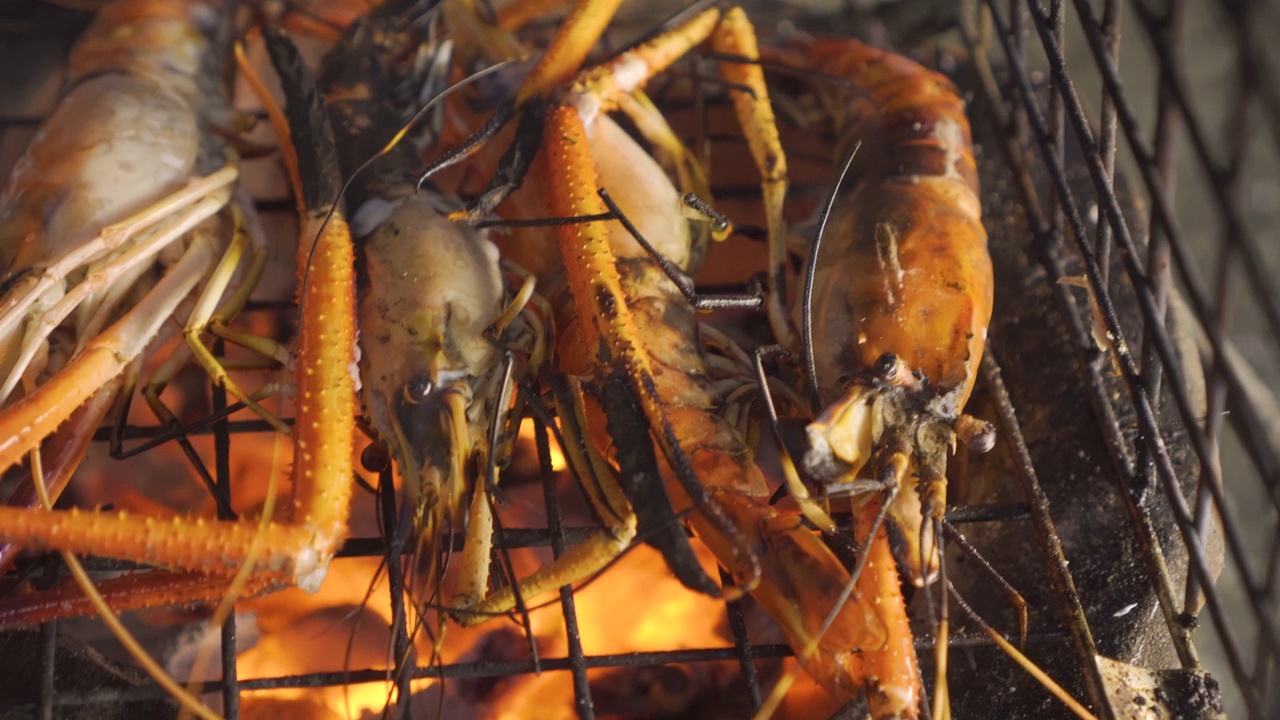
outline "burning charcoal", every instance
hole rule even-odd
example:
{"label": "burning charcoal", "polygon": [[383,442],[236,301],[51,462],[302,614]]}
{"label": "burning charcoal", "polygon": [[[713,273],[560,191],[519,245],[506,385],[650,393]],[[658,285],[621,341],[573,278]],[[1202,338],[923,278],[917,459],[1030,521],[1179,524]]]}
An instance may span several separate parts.
{"label": "burning charcoal", "polygon": [[[511,627],[503,627],[486,634],[464,655],[460,658],[458,662],[473,662],[477,661],[500,662],[521,661],[530,659],[528,642],[522,631]],[[457,696],[461,699],[476,703],[487,701],[499,695],[510,682],[510,678],[500,677],[481,677],[479,678],[458,680],[453,687]]]}
{"label": "burning charcoal", "polygon": [[653,681],[649,689],[648,703],[651,713],[656,716],[671,716],[678,715],[687,708],[696,695],[699,688],[694,678],[694,674],[689,667],[678,665],[667,665],[655,670]]}
{"label": "burning charcoal", "polygon": [[[221,668],[217,660],[222,638],[220,627],[212,626],[207,621],[187,626],[173,642],[173,646],[165,661],[167,671],[174,677],[207,682],[221,679]],[[243,613],[236,616],[236,635],[237,655],[256,644],[258,636],[256,618],[250,613]],[[199,677],[192,675],[197,668],[202,669]]]}

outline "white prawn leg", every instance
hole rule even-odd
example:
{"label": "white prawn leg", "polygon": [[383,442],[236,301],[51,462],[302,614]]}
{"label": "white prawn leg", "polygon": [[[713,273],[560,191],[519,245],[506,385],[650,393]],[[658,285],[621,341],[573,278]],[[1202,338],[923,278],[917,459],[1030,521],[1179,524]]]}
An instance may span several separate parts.
{"label": "white prawn leg", "polygon": [[[225,206],[230,196],[230,186],[222,185],[211,189],[208,195],[197,199],[179,215],[166,222],[126,251],[95,270],[36,319],[28,329],[21,350],[0,390],[0,399],[7,398],[16,386],[27,366],[43,345],[45,339],[72,312],[90,297],[107,291],[121,276],[148,265],[163,248],[187,235],[191,230]],[[61,263],[55,263],[40,277],[40,283],[50,288],[57,279],[48,272]],[[118,225],[103,232],[100,237],[109,237]],[[42,291],[37,288],[29,296],[34,300]],[[151,218],[153,222],[164,220],[167,215]],[[79,248],[63,258],[80,253]],[[141,228],[134,226],[128,229],[138,232]],[[13,321],[7,314],[3,320]],[[167,199],[157,205],[166,205]],[[15,310],[14,317],[22,311]]]}
{"label": "white prawn leg", "polygon": [[139,357],[179,305],[207,275],[224,250],[224,241],[206,227],[192,230],[192,238],[183,255],[134,308],[106,331],[89,342],[81,353],[65,368],[0,415],[0,467],[9,467],[18,463],[46,437],[53,432],[70,413],[105,383],[120,374],[130,362]]}
{"label": "white prawn leg", "polygon": [[[18,280],[0,302],[0,342],[14,334],[35,303],[75,269],[88,264],[119,248],[131,239],[176,213],[189,209],[230,186],[238,178],[238,167],[231,163],[207,176],[193,180],[182,188],[124,220],[105,228],[93,238],[79,245],[37,271]],[[178,235],[167,239],[171,243]]]}

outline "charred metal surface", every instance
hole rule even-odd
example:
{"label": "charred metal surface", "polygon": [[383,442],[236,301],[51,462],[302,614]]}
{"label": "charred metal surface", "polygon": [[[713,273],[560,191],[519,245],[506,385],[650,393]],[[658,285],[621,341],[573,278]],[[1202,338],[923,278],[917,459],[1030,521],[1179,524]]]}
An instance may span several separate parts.
{"label": "charred metal surface", "polygon": [[1108,692],[1108,700],[1118,720],[1145,720],[1151,718],[1176,718],[1180,720],[1218,720],[1226,718],[1221,692],[1216,681],[1205,672],[1190,670],[1150,670],[1099,657],[1097,662]]}
{"label": "charred metal surface", "polygon": [[[1171,515],[1133,462],[1136,420],[1105,352],[1095,345],[1080,343],[1094,319],[1086,293],[1059,283],[1057,278],[1081,272],[1069,245],[1036,234],[1018,186],[1026,179],[1043,193],[1049,184],[1036,163],[1028,178],[1019,177],[1001,148],[1002,140],[990,114],[977,102],[970,105],[983,192],[984,215],[996,277],[996,298],[988,352],[996,358],[1073,579],[1097,653],[1142,666],[1174,667],[1178,660],[1156,600],[1144,551],[1132,537],[1124,491],[1146,515],[1175,583],[1186,576],[1187,557]],[[953,697],[957,717],[1070,717],[1070,713],[995,648],[962,649],[951,661]],[[1025,598],[1031,608],[1030,631],[1062,628],[1069,620],[1048,573],[1032,521],[965,525],[964,534]],[[960,504],[1021,503],[1016,460],[1004,435],[990,454],[969,456]],[[953,582],[988,621],[1016,640],[1014,613],[996,586],[980,572],[968,571],[973,561],[950,550]],[[1078,697],[1088,697],[1079,654],[1070,644],[1030,647],[1027,654]],[[1143,322],[1117,256],[1113,258],[1110,292],[1122,325],[1130,337],[1139,335]],[[1186,497],[1194,496],[1197,461],[1180,433],[1171,428],[1165,436]],[[1069,181],[1081,197],[1093,191],[1077,146],[1068,145],[1065,164]],[[1177,321],[1170,329],[1188,377],[1200,378],[1198,355]],[[1146,237],[1140,206],[1121,177],[1115,192],[1136,235]],[[998,417],[985,384],[980,382],[968,410],[987,420]],[[1189,387],[1194,402],[1203,407],[1203,388]],[[1163,417],[1172,401],[1165,395],[1156,411]]]}
{"label": "charred metal surface", "polygon": [[141,671],[114,663],[88,646],[66,635],[59,635],[54,643],[46,645],[41,639],[42,631],[37,629],[20,629],[0,632],[0,675],[5,679],[0,685],[0,719],[15,720],[38,717],[38,709],[46,704],[52,710],[55,697],[41,698],[45,684],[41,678],[46,668],[53,667],[53,690],[58,696],[93,692],[101,699],[92,705],[57,708],[56,717],[66,720],[122,720],[141,717],[173,717],[178,707],[165,696],[131,699],[127,693],[151,686],[151,680]]}

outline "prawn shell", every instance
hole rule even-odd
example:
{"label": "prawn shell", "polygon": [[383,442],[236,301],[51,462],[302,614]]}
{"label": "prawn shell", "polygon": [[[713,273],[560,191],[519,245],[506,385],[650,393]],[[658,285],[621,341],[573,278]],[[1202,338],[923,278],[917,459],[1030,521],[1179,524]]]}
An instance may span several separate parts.
{"label": "prawn shell", "polygon": [[834,379],[868,373],[884,353],[894,353],[927,378],[939,393],[951,396],[951,412],[958,412],[972,391],[992,309],[994,280],[981,215],[978,178],[963,101],[950,80],[904,57],[871,48],[851,40],[815,40],[809,64],[816,69],[848,79],[860,89],[838,104],[836,120],[844,153],[861,143],[826,230],[814,289],[817,336],[848,338],[843,344],[818,346],[818,371],[829,386]]}
{"label": "prawn shell", "polygon": [[208,135],[210,118],[224,109],[228,75],[216,69],[227,65],[232,29],[218,9],[222,4],[167,0],[135,0],[112,3],[104,8],[71,52],[66,91],[5,183],[0,199],[0,269],[9,275],[40,266],[80,245],[102,228],[123,219],[178,189],[196,173],[208,173],[222,165],[222,142]]}
{"label": "prawn shell", "polygon": [[884,353],[895,353],[912,369],[923,373],[940,393],[958,392],[954,409],[962,407],[976,379],[976,365],[983,351],[993,298],[993,285],[984,229],[957,200],[953,187],[924,178],[914,182],[884,182],[857,188],[834,210],[821,252],[828,257],[839,256],[842,261],[820,265],[815,277],[815,335],[846,338],[844,342],[819,345],[818,370],[827,383],[841,376],[870,371]]}

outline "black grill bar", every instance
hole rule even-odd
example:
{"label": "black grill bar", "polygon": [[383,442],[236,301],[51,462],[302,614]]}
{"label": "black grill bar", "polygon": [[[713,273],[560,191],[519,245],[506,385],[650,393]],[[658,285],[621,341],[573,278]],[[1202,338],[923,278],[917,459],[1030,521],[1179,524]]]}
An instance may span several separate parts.
{"label": "black grill bar", "polygon": [[[1110,475],[1120,483],[1120,496],[1125,499],[1146,568],[1171,635],[1175,650],[1185,667],[1200,667],[1187,627],[1178,621],[1181,610],[1174,602],[1172,584],[1148,509],[1138,496],[1133,483],[1122,480],[1135,477],[1135,462],[1129,450],[1108,392],[1094,372],[1086,372],[1088,398],[1095,416],[1096,427],[1103,436],[1113,471]],[[984,55],[978,51],[979,34],[972,24],[965,24],[961,29],[975,63],[987,104],[995,119],[996,135],[1007,139],[1000,147],[1019,185],[1017,190],[1031,226],[1036,247],[1041,248],[1050,283],[1054,288],[1054,297],[1061,310],[1060,316],[1074,338],[1088,338],[1089,332],[1081,320],[1086,314],[1079,306],[1074,295],[1059,282],[1066,274],[1049,247],[1056,241],[1049,229],[1037,190],[1021,150],[1024,146],[1010,130],[1022,114],[1004,109],[1004,96]],[[1077,365],[1089,368],[1092,359],[1085,353],[1089,340],[1073,342]],[[1066,609],[1068,617],[1074,616],[1071,610]]]}
{"label": "black grill bar", "polygon": [[1264,125],[1270,132],[1275,147],[1280,150],[1280,78],[1261,45],[1261,31],[1268,26],[1261,23],[1257,11],[1262,4],[1253,0],[1219,0],[1218,5],[1227,19],[1235,36],[1242,72],[1253,81],[1248,85],[1252,95],[1257,98],[1259,107],[1266,112]]}
{"label": "black grill bar", "polygon": [[[1227,336],[1234,262],[1244,262],[1251,293],[1275,339],[1277,296],[1260,252],[1245,223],[1241,202],[1244,164],[1248,158],[1248,105],[1257,96],[1269,111],[1274,88],[1259,89],[1259,66],[1266,62],[1253,42],[1241,40],[1241,53],[1251,56],[1240,74],[1229,115],[1231,139],[1226,161],[1215,160],[1184,76],[1176,36],[1184,10],[1181,3],[1171,2],[1161,14],[1149,0],[1134,0],[1132,5],[1160,66],[1161,84],[1155,149],[1146,143],[1116,69],[1116,9],[1112,3],[1104,4],[1102,21],[1094,17],[1090,2],[1073,1],[1092,61],[1104,81],[1103,146],[1096,144],[1062,56],[1059,4],[1021,3],[1006,18],[995,1],[988,4],[1014,85],[995,94],[1000,100],[1013,94],[1031,128],[1031,142],[1048,174],[1096,299],[1116,343],[1123,376],[1140,428],[1139,473],[1152,461],[1192,563],[1185,603],[1192,608],[1202,591],[1230,667],[1252,715],[1263,718],[1264,689],[1280,655],[1273,601],[1275,562],[1267,564],[1263,584],[1249,565],[1242,532],[1226,506],[1217,456],[1221,443],[1222,409],[1229,407],[1234,425],[1258,470],[1273,508],[1278,508],[1276,450],[1267,440],[1269,426],[1251,393],[1272,391],[1257,384]],[[1079,207],[1065,180],[1054,119],[1056,98],[1062,98],[1071,130],[1083,150],[1105,226],[1123,251],[1122,258],[1144,319],[1142,374],[1125,347],[1106,289],[1105,268],[1095,257],[1106,250],[1101,228],[1092,249],[1086,246]],[[1209,178],[1210,200],[1224,232],[1212,305],[1171,205],[1176,137],[1185,126],[1199,170]],[[1207,418],[1193,409],[1163,320],[1168,297],[1166,267],[1173,261],[1194,312],[1205,330],[1209,368]],[[1212,508],[1220,514],[1231,568],[1242,580],[1257,643],[1252,680],[1232,639],[1219,595],[1213,588],[1202,546]],[[1153,236],[1145,269],[1115,197],[1107,160],[1112,112],[1135,161],[1152,206]],[[1180,494],[1152,401],[1161,391],[1161,373],[1169,375],[1168,390],[1192,447],[1200,460],[1200,489],[1193,513]],[[1037,33],[1052,80],[1048,110],[1041,110],[1029,77],[1027,57],[1020,43],[1019,19],[1024,9]],[[1183,613],[1173,614],[1161,579],[1156,589],[1184,664],[1195,664],[1173,621],[1187,623]],[[1260,8],[1259,3],[1223,3],[1239,38],[1249,32],[1241,17]],[[1148,537],[1141,514],[1131,512],[1136,538]],[[1148,543],[1142,549],[1148,556],[1159,548]],[[1148,557],[1148,567],[1161,565],[1156,557]],[[1075,335],[1088,344],[1077,325]]]}
{"label": "black grill bar", "polygon": [[[1209,334],[1208,340],[1215,359],[1231,356],[1216,330],[1218,316],[1207,298],[1208,292],[1181,231],[1170,198],[1171,173],[1168,162],[1160,162],[1140,131],[1136,115],[1124,93],[1118,70],[1105,53],[1103,42],[1090,18],[1087,3],[1075,0],[1078,11],[1082,13],[1081,25],[1109,95],[1113,100],[1125,137],[1153,206],[1153,228],[1162,240],[1167,239],[1188,300]],[[1161,85],[1191,139],[1200,168],[1210,178],[1214,199],[1224,221],[1227,246],[1242,253],[1255,297],[1260,298],[1274,339],[1280,340],[1280,303],[1277,299],[1273,283],[1262,273],[1266,265],[1243,226],[1235,200],[1224,186],[1229,184],[1229,172],[1213,159],[1202,123],[1198,122],[1189,100],[1190,93],[1178,70],[1181,65],[1166,39],[1168,26],[1145,0],[1134,0],[1134,5],[1160,62]],[[1260,471],[1260,475],[1273,490],[1280,478],[1275,471],[1280,463],[1269,443],[1255,442],[1248,445]],[[1247,397],[1248,390],[1235,363],[1225,360],[1218,369],[1237,397]],[[1113,225],[1121,220],[1111,207],[1106,207],[1108,218]],[[1257,439],[1257,428],[1250,427],[1243,434]],[[1187,422],[1189,433],[1196,422]]]}
{"label": "black grill bar", "polygon": [[[1132,0],[1132,5],[1148,34],[1162,70],[1162,78],[1180,112],[1197,161],[1209,179],[1212,196],[1224,225],[1227,242],[1242,254],[1249,279],[1275,339],[1280,342],[1280,298],[1274,291],[1274,284],[1264,271],[1266,265],[1259,250],[1247,231],[1236,200],[1231,191],[1231,168],[1213,157],[1204,127],[1191,101],[1187,82],[1167,43],[1161,41],[1162,35],[1155,10],[1147,0]],[[1123,97],[1118,71],[1113,64],[1100,58],[1097,35],[1090,22],[1081,22],[1110,93]],[[1147,184],[1159,211],[1158,220],[1170,231],[1176,224],[1175,215],[1152,189],[1161,185],[1158,179]],[[1137,142],[1142,136],[1137,127],[1137,120],[1131,114],[1127,119],[1122,111],[1121,120],[1136,155],[1139,151]],[[1073,0],[1084,18],[1091,17],[1087,2],[1083,0]],[[1194,273],[1194,265],[1179,257],[1179,269],[1186,274]],[[1184,276],[1184,280],[1190,286],[1193,282]],[[1144,181],[1149,175],[1144,169]]]}
{"label": "black grill bar", "polygon": [[[236,629],[235,613],[230,611],[222,625],[219,653],[221,666],[223,711],[228,719],[239,717],[240,695],[237,666]],[[222,521],[235,519],[232,502],[230,458],[231,438],[224,419],[213,425],[216,482],[215,495],[218,501],[218,516]],[[211,383],[212,409],[215,415],[227,407],[227,394],[224,387]],[[214,354],[221,355],[224,350],[224,343],[220,338],[214,345]]]}
{"label": "black grill bar", "polygon": [[[39,631],[40,651],[42,667],[37,716],[40,720],[53,720],[53,708],[57,698],[56,677],[57,619],[41,624]],[[50,555],[45,559],[43,579],[47,585],[52,583],[57,574],[61,559],[59,555]]]}
{"label": "black grill bar", "polygon": [[[1280,339],[1280,303],[1259,250],[1246,230],[1239,206],[1239,187],[1240,157],[1222,164],[1213,158],[1202,122],[1198,121],[1189,99],[1190,92],[1177,69],[1181,66],[1164,40],[1163,26],[1148,3],[1138,0],[1133,4],[1159,58],[1162,71],[1162,88],[1167,90],[1191,139],[1196,161],[1209,178],[1213,197],[1224,223],[1225,246],[1220,262],[1217,302],[1211,306],[1205,298],[1204,284],[1175,224],[1176,219],[1165,193],[1157,193],[1162,183],[1147,153],[1140,146],[1141,135],[1132,111],[1121,117],[1153,202],[1156,223],[1168,236],[1176,254],[1176,263],[1194,309],[1204,325],[1213,351],[1214,372],[1210,375],[1211,389],[1224,378],[1238,396],[1247,394],[1234,364],[1224,359],[1229,354],[1224,338],[1229,303],[1224,294],[1231,286],[1229,274],[1234,253],[1240,253],[1255,297],[1260,301],[1274,339]],[[1280,478],[1274,471],[1278,462],[1272,447],[1265,443],[1250,443],[1252,454],[1266,456],[1255,459],[1262,479],[1274,490]],[[1111,64],[1102,64],[1103,77],[1109,91],[1115,93],[1119,87],[1118,71]],[[1254,83],[1244,82],[1241,88],[1238,116],[1244,113],[1243,102],[1248,99],[1244,89],[1255,87]],[[1088,23],[1082,23],[1096,56],[1095,37],[1089,31]],[[1234,143],[1233,155],[1241,156],[1244,147]],[[1247,135],[1242,128],[1232,135],[1242,141]],[[1215,408],[1210,405],[1210,423],[1221,422],[1213,416]]]}
{"label": "black grill bar", "polygon": [[[740,601],[726,601],[728,623],[734,640],[734,650],[740,666],[747,689],[747,702],[748,710],[753,716],[761,707],[761,692],[758,675],[753,660],[753,653]],[[732,584],[732,577],[721,568],[720,576],[725,588]]]}
{"label": "black grill bar", "polygon": [[[1153,38],[1153,45],[1173,97],[1182,113],[1199,161],[1212,180],[1213,196],[1225,225],[1226,247],[1220,260],[1223,271],[1219,279],[1219,311],[1212,320],[1200,314],[1217,351],[1224,330],[1228,305],[1223,294],[1230,285],[1227,273],[1231,248],[1242,253],[1248,270],[1269,321],[1274,325],[1275,296],[1266,282],[1258,282],[1263,264],[1245,230],[1238,206],[1238,185],[1233,179],[1239,172],[1240,162],[1229,162],[1225,170],[1212,160],[1204,134],[1187,101],[1188,94],[1172,55],[1152,29],[1154,17],[1149,4],[1140,0],[1134,6]],[[1201,434],[1193,413],[1189,412],[1182,383],[1176,383],[1174,396],[1187,431],[1201,461],[1201,494],[1207,489],[1223,516],[1228,552],[1247,589],[1248,601],[1261,631],[1258,636],[1259,654],[1280,657],[1280,636],[1276,630],[1274,613],[1269,609],[1248,565],[1239,529],[1226,511],[1217,462],[1217,443],[1214,437]],[[1198,550],[1190,537],[1202,537],[1204,525],[1185,515],[1180,494],[1175,493],[1175,516],[1192,555],[1194,578],[1205,587],[1212,585],[1210,579],[1204,576]],[[1098,35],[1084,19],[1088,18],[1086,3],[1076,2],[1090,47],[1110,91],[1118,93],[1118,74],[1101,52]],[[1226,629],[1217,594],[1210,591],[1209,607],[1219,633]],[[1253,714],[1260,714],[1261,695],[1256,685],[1242,689]],[[1167,210],[1164,195],[1149,186],[1157,210],[1164,216]],[[1162,328],[1148,317],[1148,338],[1163,339]],[[1210,404],[1208,425],[1211,429],[1221,421]],[[1171,239],[1177,237],[1172,221],[1171,212],[1164,227]],[[1130,271],[1142,301],[1143,291],[1139,284],[1140,273]],[[1233,671],[1243,663],[1230,649]],[[1083,122],[1077,121],[1078,134],[1088,133]],[[1052,47],[1046,42],[1052,66],[1055,58]],[[1130,141],[1140,136],[1135,122]],[[1210,379],[1211,402],[1216,381]],[[1237,129],[1236,138],[1243,139],[1245,134]],[[1243,153],[1243,148],[1236,143],[1236,152]],[[1162,352],[1162,358],[1167,364],[1170,358]],[[1237,110],[1237,117],[1243,117],[1243,110]],[[1197,508],[1197,516],[1206,515]],[[1188,596],[1195,596],[1189,587]],[[1144,166],[1144,178],[1149,176]]]}
{"label": "black grill bar", "polygon": [[[1104,183],[1107,193],[1114,193],[1114,184],[1116,149],[1116,113],[1113,100],[1104,93],[1100,115],[1100,129],[1099,156],[1102,162]],[[1113,63],[1118,62],[1121,33],[1118,0],[1105,0],[1098,30],[1103,38],[1109,60]],[[1110,224],[1100,223],[1096,227],[1095,252],[1099,259],[1104,285],[1110,281],[1111,255],[1113,243]],[[1144,374],[1149,379],[1152,397],[1159,397],[1159,375],[1151,376],[1150,372],[1148,347],[1144,345]],[[1158,297],[1163,293],[1167,278],[1164,273],[1156,272],[1152,280],[1157,284],[1152,293]],[[1055,36],[1062,42],[1062,25]],[[1158,301],[1157,305],[1163,310],[1166,304]],[[1155,372],[1159,372],[1157,364]]]}
{"label": "black grill bar", "polygon": [[[581,643],[581,633],[578,625],[573,587],[567,584],[559,589],[563,616],[565,620],[568,645],[568,658],[573,677],[573,687],[576,712],[580,720],[594,720],[594,705],[586,672],[587,666]],[[535,441],[538,454],[547,511],[547,519],[553,556],[556,560],[567,550],[566,533],[562,523],[562,514],[551,465],[549,435],[547,425],[539,420],[535,422]]]}
{"label": "black grill bar", "polygon": [[[1194,530],[1192,517],[1177,485],[1177,478],[1153,411],[1125,342],[1092,250],[1083,240],[1086,236],[1080,214],[1055,153],[1022,58],[1015,53],[1008,26],[994,2],[989,2],[997,37],[1005,49],[1005,57],[1014,76],[1018,97],[1032,126],[1035,143],[1067,215],[1090,284],[1111,335],[1116,341],[1116,353],[1144,438],[1152,452],[1158,474],[1188,550],[1192,568],[1205,586],[1213,584],[1206,558]],[[1028,5],[1053,73],[1063,77],[1064,96],[1075,131],[1096,183],[1101,169],[1090,130],[1070,83],[1065,81],[1065,63],[1048,28],[1048,18],[1033,2]],[[1247,687],[1249,681],[1233,639],[1228,635],[1226,615],[1216,594],[1208,593],[1207,604],[1228,651],[1235,680],[1243,689],[1251,711],[1261,717],[1260,698]],[[1097,197],[1120,242],[1127,270],[1137,287],[1145,285],[1145,275],[1136,256],[1136,249],[1114,196],[1103,193]],[[1173,393],[1194,449],[1201,460],[1201,472],[1213,477],[1217,470],[1207,453],[1206,440],[1195,424],[1195,415],[1184,393]],[[1175,387],[1186,387],[1168,337],[1158,331],[1150,333]],[[1148,293],[1138,292],[1139,305],[1148,328],[1160,328],[1153,300]],[[1231,525],[1224,527],[1229,550],[1242,566],[1244,562],[1243,542]],[[1254,611],[1270,636],[1272,620],[1262,615],[1257,599],[1251,598]],[[1220,507],[1224,505],[1219,489],[1209,484]],[[1117,100],[1117,108],[1124,118],[1123,103]],[[1250,577],[1246,582],[1249,587],[1255,586]]]}
{"label": "black grill bar", "polygon": [[1111,717],[1110,706],[1104,701],[1105,693],[1102,680],[1092,659],[1097,653],[1092,633],[1051,516],[1048,500],[1040,486],[1030,453],[1025,443],[1016,414],[1001,376],[999,366],[993,352],[989,348],[982,361],[981,374],[998,412],[998,430],[1014,456],[1018,478],[1032,514],[1037,537],[1047,566],[1050,570],[1049,576],[1062,607],[1065,622],[1071,637],[1095,707],[1100,709],[1106,717]]}
{"label": "black grill bar", "polygon": [[412,669],[416,663],[416,656],[410,640],[411,634],[405,599],[407,591],[401,558],[404,554],[408,535],[399,528],[400,515],[397,506],[393,475],[389,468],[383,468],[379,473],[378,496],[381,513],[380,518],[384,536],[384,566],[387,573],[389,600],[392,613],[392,645],[394,654],[391,678],[394,682],[396,701],[393,717],[399,720],[407,720],[410,708]]}
{"label": "black grill bar", "polygon": [[[484,661],[417,667],[414,673],[414,679],[466,680],[535,674],[540,666],[542,672],[573,671],[570,658],[542,658],[536,667],[533,661]],[[731,661],[737,658],[735,648],[724,647],[702,649],[585,656],[583,663],[589,669],[660,667],[664,665]],[[370,668],[240,680],[241,692],[287,688],[317,688],[386,681],[387,669]],[[56,707],[140,701],[168,697],[162,688],[151,686],[129,689],[58,693],[51,704]],[[949,648],[991,647],[990,638],[978,633],[955,633],[949,639]],[[791,648],[784,644],[759,644],[752,647],[753,656],[758,659],[773,659],[793,656]],[[1030,633],[1026,638],[1026,646],[1063,643],[1069,639],[1060,632]],[[914,645],[918,653],[931,652],[935,641],[931,636],[918,637]],[[202,685],[207,691],[222,691],[222,681],[213,681]],[[0,710],[23,709],[30,705],[16,704],[0,706]]]}

